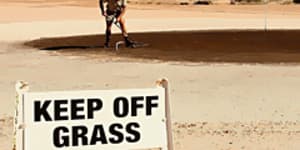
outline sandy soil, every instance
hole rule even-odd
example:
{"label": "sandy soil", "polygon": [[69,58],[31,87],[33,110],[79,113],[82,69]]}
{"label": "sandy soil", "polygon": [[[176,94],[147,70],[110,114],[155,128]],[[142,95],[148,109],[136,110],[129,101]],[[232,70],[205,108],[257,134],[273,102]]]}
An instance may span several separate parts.
{"label": "sandy soil", "polygon": [[[0,144],[1,150],[9,150],[12,142],[12,119],[15,99],[14,84],[16,80],[25,80],[30,83],[32,91],[103,89],[138,88],[154,86],[154,81],[161,77],[168,77],[171,83],[171,106],[175,149],[182,150],[215,149],[268,149],[295,150],[299,148],[300,128],[299,123],[300,109],[298,100],[300,96],[298,90],[300,86],[299,45],[296,41],[300,31],[273,31],[266,34],[260,31],[236,31],[232,32],[224,31],[202,31],[208,29],[263,29],[265,6],[240,6],[234,7],[225,5],[200,7],[158,6],[131,6],[132,10],[128,12],[128,24],[131,32],[171,30],[198,30],[193,32],[136,33],[131,36],[137,39],[151,44],[146,49],[122,49],[119,53],[99,48],[80,49],[83,47],[69,49],[61,48],[55,51],[38,50],[44,48],[72,46],[101,46],[103,36],[98,34],[103,33],[102,18],[99,18],[98,9],[91,3],[86,4],[76,3],[76,7],[65,3],[32,3],[25,4],[19,3],[5,3],[0,10],[0,66],[1,70],[0,81],[0,119]],[[300,7],[293,5],[283,6],[269,5],[269,29],[294,29],[299,27]],[[161,40],[155,38],[163,36],[167,45],[160,44]],[[116,34],[115,41],[120,37]],[[9,16],[5,14],[14,14]]]}
{"label": "sandy soil", "polygon": [[[218,122],[219,123],[209,122],[181,123],[175,122],[173,125],[173,129],[174,143],[175,149],[183,150],[210,149],[242,149],[252,150],[259,149],[295,149],[295,150],[299,147],[298,143],[300,131],[300,122],[278,122],[258,121],[256,122],[234,122],[236,123]],[[1,148],[7,147],[4,149],[6,150],[8,146],[12,144],[11,140],[7,140],[12,138],[12,118],[5,117],[0,120],[0,141],[9,141],[0,143]],[[150,149],[153,150],[158,150],[156,149]]]}

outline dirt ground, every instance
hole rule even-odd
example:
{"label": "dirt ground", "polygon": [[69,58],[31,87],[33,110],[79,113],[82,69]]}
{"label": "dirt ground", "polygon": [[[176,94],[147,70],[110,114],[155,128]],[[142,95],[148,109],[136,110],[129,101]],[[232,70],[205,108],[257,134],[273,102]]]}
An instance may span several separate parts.
{"label": "dirt ground", "polygon": [[[224,122],[220,123],[206,122],[182,123],[174,122],[173,127],[174,145],[175,149],[180,149],[184,150],[187,149],[191,150],[202,149],[210,149],[214,150],[227,149],[244,149],[248,150],[261,149],[293,149],[297,150],[298,146],[295,142],[300,139],[300,122],[275,122],[259,121],[257,122],[242,122],[228,123]],[[0,147],[7,147],[7,145],[11,144],[12,130],[12,118],[4,118],[0,120],[0,141],[10,141],[7,143],[0,143]],[[157,149],[146,149],[149,150],[159,150]]]}
{"label": "dirt ground", "polygon": [[[111,44],[111,49],[103,49],[103,45],[98,41],[104,41],[105,37],[101,35],[80,36],[57,38],[46,38],[23,43],[26,45],[43,50],[56,51],[68,55],[85,56],[96,59],[103,58],[103,55],[108,55],[114,58],[114,56],[135,59],[147,59],[159,61],[199,62],[226,63],[298,63],[300,60],[300,46],[298,42],[298,37],[300,37],[300,31],[287,30],[255,31],[240,31],[193,31],[171,32],[141,33],[132,34],[131,37],[137,41],[149,44],[146,47],[133,49],[121,47],[119,51],[115,51],[115,45]],[[121,35],[115,35],[113,43],[122,40]]]}
{"label": "dirt ground", "polygon": [[[149,47],[134,49],[121,48],[117,53],[113,48],[105,50],[101,48],[103,42],[104,20],[99,16],[98,1],[29,1],[25,3],[20,1],[2,0],[0,8],[0,116],[0,150],[10,150],[12,143],[12,138],[15,92],[14,85],[17,80],[24,80],[29,82],[31,91],[115,89],[152,87],[158,78],[166,77],[170,80],[171,110],[173,124],[174,144],[176,150],[191,150],[206,149],[211,150],[232,149],[263,150],[276,149],[285,150],[295,150],[299,148],[300,130],[299,119],[300,115],[299,98],[300,78],[299,51],[300,45],[298,41],[300,23],[299,19],[300,13],[299,5],[241,5],[237,6],[223,5],[201,6],[145,5],[130,5],[127,17],[130,34],[134,39],[142,42],[149,43]],[[117,34],[112,38],[116,41],[122,38]],[[264,31],[266,21],[268,26],[268,32]]]}

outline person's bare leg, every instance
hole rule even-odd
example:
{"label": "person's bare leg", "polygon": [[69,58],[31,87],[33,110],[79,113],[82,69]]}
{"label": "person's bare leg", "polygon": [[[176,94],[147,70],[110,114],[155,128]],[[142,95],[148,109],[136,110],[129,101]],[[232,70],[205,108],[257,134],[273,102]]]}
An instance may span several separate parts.
{"label": "person's bare leg", "polygon": [[125,23],[125,19],[123,18],[121,18],[120,21],[119,21],[122,33],[122,34],[124,38],[125,43],[127,47],[133,46],[133,44],[132,46],[133,42],[129,40],[127,31]]}
{"label": "person's bare leg", "polygon": [[128,34],[126,29],[125,20],[124,18],[121,18],[119,22],[120,24],[121,29],[123,37],[128,37]]}

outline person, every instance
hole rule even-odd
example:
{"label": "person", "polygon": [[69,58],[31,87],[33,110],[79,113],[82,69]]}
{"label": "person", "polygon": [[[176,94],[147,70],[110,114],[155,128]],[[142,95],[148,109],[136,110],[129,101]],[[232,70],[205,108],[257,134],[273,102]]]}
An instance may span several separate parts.
{"label": "person", "polygon": [[[124,16],[126,12],[126,0],[99,0],[102,16],[104,16],[106,19],[106,37],[104,45],[105,49],[109,47],[110,38],[111,34],[111,28],[115,20],[116,20],[117,23],[119,23],[122,34],[123,35],[126,47],[131,47],[133,46],[133,42],[129,39],[128,34],[126,29]],[[104,7],[104,6],[106,3],[106,11]]]}

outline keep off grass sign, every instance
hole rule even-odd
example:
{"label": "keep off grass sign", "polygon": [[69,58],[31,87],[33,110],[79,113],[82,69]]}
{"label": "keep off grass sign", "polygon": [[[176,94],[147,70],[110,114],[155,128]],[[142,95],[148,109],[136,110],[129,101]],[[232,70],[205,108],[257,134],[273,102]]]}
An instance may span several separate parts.
{"label": "keep off grass sign", "polygon": [[85,150],[131,150],[153,148],[158,148],[167,149],[168,145],[168,140],[166,114],[165,88],[160,87],[149,89],[123,90],[101,91],[85,91],[63,92],[48,92],[44,93],[26,92],[19,95],[19,109],[18,121],[23,122],[24,126],[21,132],[17,132],[17,150],[52,150],[56,149]]}

